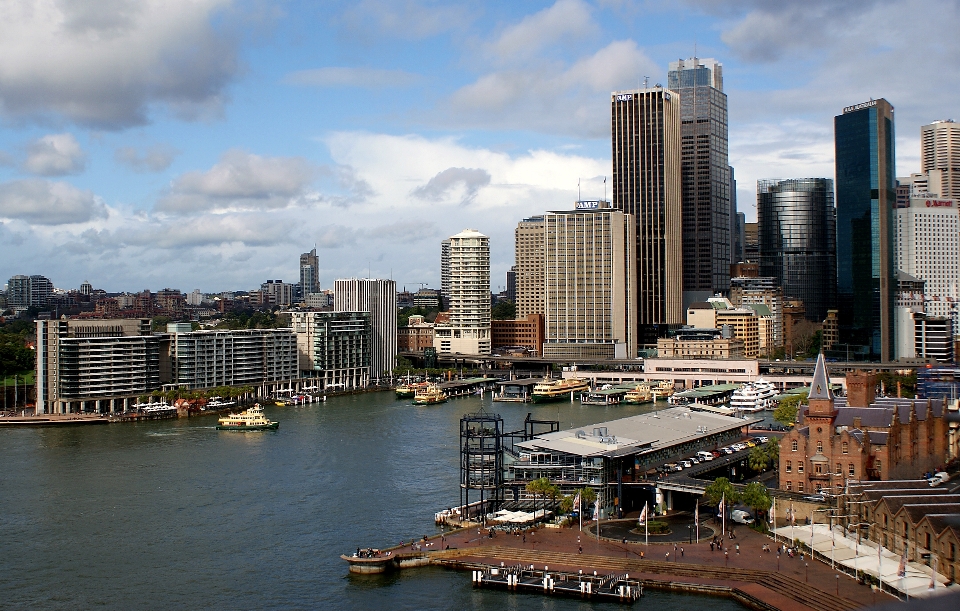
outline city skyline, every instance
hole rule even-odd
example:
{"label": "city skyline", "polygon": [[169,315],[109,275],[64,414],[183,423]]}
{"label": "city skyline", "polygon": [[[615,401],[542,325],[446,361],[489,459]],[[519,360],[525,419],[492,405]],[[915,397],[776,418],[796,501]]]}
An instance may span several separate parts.
{"label": "city skyline", "polygon": [[0,237],[6,263],[0,275],[44,274],[59,287],[75,287],[85,280],[109,291],[168,286],[215,291],[257,286],[265,278],[297,279],[295,254],[317,246],[325,288],[337,277],[393,277],[399,285],[440,284],[433,243],[467,225],[491,236],[491,271],[496,291],[512,261],[513,231],[518,220],[577,200],[577,177],[584,197],[603,197],[603,176],[611,176],[608,94],[648,82],[666,84],[668,62],[692,56],[713,57],[724,65],[724,92],[729,96],[730,162],[737,174],[739,210],[756,219],[753,195],[757,178],[833,175],[832,118],[837,108],[883,96],[897,107],[898,176],[920,171],[920,126],[953,117],[960,74],[948,64],[938,68],[937,86],[917,97],[903,75],[914,72],[930,57],[950,57],[960,16],[956,2],[944,2],[922,38],[910,35],[899,26],[925,7],[917,2],[869,2],[846,7],[824,2],[761,8],[692,1],[680,4],[585,3],[572,0],[518,6],[429,3],[329,5],[321,9],[289,5],[269,13],[223,0],[196,3],[132,3],[110,15],[87,9],[46,5],[3,24],[2,62],[16,62],[0,70],[3,128],[0,132]]}

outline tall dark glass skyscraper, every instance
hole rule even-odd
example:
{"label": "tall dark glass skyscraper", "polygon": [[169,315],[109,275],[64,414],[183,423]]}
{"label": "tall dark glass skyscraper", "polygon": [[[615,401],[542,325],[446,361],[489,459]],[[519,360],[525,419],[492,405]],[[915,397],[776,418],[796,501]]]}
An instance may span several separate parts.
{"label": "tall dark glass skyscraper", "polygon": [[716,292],[729,290],[729,273],[731,258],[731,169],[728,162],[728,137],[727,96],[723,92],[722,65],[713,58],[694,58],[669,63],[668,89],[679,93],[681,100],[681,148],[683,276],[683,301],[685,306],[694,301],[704,301]]}
{"label": "tall dark glass skyscraper", "polygon": [[798,179],[758,181],[758,219],[760,276],[775,277],[785,297],[803,300],[807,319],[819,322],[825,319],[827,310],[836,308],[836,211],[834,205],[833,181],[825,178]]}
{"label": "tall dark glass skyscraper", "polygon": [[896,199],[895,176],[894,109],[885,99],[879,99],[848,107],[835,120],[836,197],[837,217],[837,285],[841,342],[868,347],[871,358],[887,361],[895,359],[894,321],[895,269],[893,254],[893,206]]}

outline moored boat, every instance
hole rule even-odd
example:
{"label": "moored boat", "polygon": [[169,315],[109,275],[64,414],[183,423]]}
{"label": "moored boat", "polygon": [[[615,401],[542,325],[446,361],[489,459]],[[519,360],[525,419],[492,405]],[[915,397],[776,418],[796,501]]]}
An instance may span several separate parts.
{"label": "moored boat", "polygon": [[414,404],[423,405],[439,404],[447,401],[447,395],[442,391],[438,385],[432,384],[418,390],[414,396]]}
{"label": "moored boat", "polygon": [[259,403],[250,408],[237,414],[230,414],[219,419],[216,428],[220,430],[248,431],[263,430],[274,430],[278,428],[279,423],[275,421],[271,421],[266,418],[262,407]]}
{"label": "moored boat", "polygon": [[626,393],[624,399],[625,403],[636,404],[646,403],[652,401],[654,397],[653,392],[649,385],[642,382]]}
{"label": "moored boat", "polygon": [[659,398],[669,398],[674,394],[675,390],[674,384],[672,381],[664,380],[658,380],[651,388],[652,392]]}
{"label": "moored boat", "polygon": [[427,388],[430,384],[426,382],[418,382],[414,383],[402,384],[396,387],[395,391],[397,399],[409,398],[414,397],[419,390]]}
{"label": "moored boat", "polygon": [[579,393],[590,390],[589,381],[584,379],[574,378],[556,380],[547,380],[534,386],[531,396],[532,403],[538,403],[554,401],[565,399],[570,397],[572,393]]}
{"label": "moored boat", "polygon": [[730,406],[733,409],[745,413],[752,413],[761,411],[767,409],[772,409],[774,405],[774,398],[777,392],[775,386],[761,378],[754,382],[746,384],[735,391],[731,397]]}

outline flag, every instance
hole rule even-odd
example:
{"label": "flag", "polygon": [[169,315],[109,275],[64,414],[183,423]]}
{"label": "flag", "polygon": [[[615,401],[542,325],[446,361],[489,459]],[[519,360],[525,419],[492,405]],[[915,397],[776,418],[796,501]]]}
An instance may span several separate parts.
{"label": "flag", "polygon": [[645,524],[647,519],[646,512],[647,514],[647,505],[645,504],[644,508],[641,513],[639,517],[638,524],[639,525]]}
{"label": "flag", "polygon": [[599,521],[600,517],[600,501],[599,496],[598,496],[595,502],[595,519]]}
{"label": "flag", "polygon": [[906,544],[904,547],[903,554],[901,555],[899,567],[897,573],[899,577],[904,578],[906,574]]}
{"label": "flag", "polygon": [[718,507],[718,511],[722,514],[724,513],[725,497],[725,492]]}
{"label": "flag", "polygon": [[695,508],[695,524],[699,524],[698,509],[699,511],[699,502]]}
{"label": "flag", "polygon": [[581,506],[581,495],[579,491],[578,491],[573,501],[573,510],[579,513]]}

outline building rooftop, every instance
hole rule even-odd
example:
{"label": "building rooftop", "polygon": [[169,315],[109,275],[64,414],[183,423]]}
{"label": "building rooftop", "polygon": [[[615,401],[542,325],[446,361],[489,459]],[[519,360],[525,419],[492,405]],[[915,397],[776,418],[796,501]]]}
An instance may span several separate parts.
{"label": "building rooftop", "polygon": [[741,428],[761,421],[761,419],[744,419],[703,412],[694,411],[686,407],[677,407],[659,411],[595,424],[588,427],[548,433],[516,445],[521,448],[532,451],[549,450],[586,457],[614,457],[649,452],[694,440],[706,436]]}

